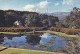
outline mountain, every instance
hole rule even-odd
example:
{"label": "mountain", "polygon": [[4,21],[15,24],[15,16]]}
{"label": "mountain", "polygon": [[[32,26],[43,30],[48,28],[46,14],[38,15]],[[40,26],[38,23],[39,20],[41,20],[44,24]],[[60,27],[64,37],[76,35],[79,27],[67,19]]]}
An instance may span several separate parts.
{"label": "mountain", "polygon": [[57,12],[53,13],[41,13],[44,14],[55,16],[59,18],[59,20],[64,20],[65,17],[71,13],[69,12]]}

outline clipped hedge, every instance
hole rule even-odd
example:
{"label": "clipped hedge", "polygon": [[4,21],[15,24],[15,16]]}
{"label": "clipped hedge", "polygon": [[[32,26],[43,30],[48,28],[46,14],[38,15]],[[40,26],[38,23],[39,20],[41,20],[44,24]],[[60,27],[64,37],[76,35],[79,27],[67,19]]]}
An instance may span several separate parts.
{"label": "clipped hedge", "polygon": [[27,31],[31,31],[36,30],[37,31],[41,31],[45,29],[44,27],[29,27],[27,28],[0,28],[0,32],[17,32],[21,31],[22,32]]}
{"label": "clipped hedge", "polygon": [[80,33],[80,30],[74,30],[66,28],[62,28],[52,27],[49,29],[52,31],[60,32],[68,34],[75,35],[79,33]]}

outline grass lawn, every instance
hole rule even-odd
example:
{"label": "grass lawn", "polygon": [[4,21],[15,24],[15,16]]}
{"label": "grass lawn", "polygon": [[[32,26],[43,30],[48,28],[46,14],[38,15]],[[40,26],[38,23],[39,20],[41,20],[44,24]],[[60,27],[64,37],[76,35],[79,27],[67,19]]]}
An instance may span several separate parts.
{"label": "grass lawn", "polygon": [[63,36],[70,37],[79,37],[76,35],[69,35],[61,32],[57,32],[48,30],[44,31],[36,31],[39,32],[47,32],[55,34],[59,36]]}
{"label": "grass lawn", "polygon": [[21,34],[18,32],[0,32],[0,34]]}
{"label": "grass lawn", "polygon": [[[60,32],[53,31],[47,30],[45,31],[34,31],[37,32],[45,32],[52,33],[56,35],[61,36],[72,37],[78,37],[78,35],[71,35]],[[30,33],[34,33],[31,31],[29,32],[0,32],[1,35],[1,33],[6,34],[19,34]]]}
{"label": "grass lawn", "polygon": [[7,47],[0,46],[0,50],[4,49],[5,48]]}
{"label": "grass lawn", "polygon": [[35,50],[31,50],[21,49],[10,48],[2,52],[0,52],[0,54],[62,54],[64,53],[52,52],[47,52]]}
{"label": "grass lawn", "polygon": [[15,35],[27,33],[33,33],[33,31],[29,31],[31,32],[0,32],[0,34],[15,34]]}

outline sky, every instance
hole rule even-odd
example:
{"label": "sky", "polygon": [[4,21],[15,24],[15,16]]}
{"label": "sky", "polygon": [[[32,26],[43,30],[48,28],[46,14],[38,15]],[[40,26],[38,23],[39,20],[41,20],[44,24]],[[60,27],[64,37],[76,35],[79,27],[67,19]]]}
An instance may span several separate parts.
{"label": "sky", "polygon": [[0,0],[0,9],[5,10],[11,9],[12,10],[26,11],[35,12],[44,13],[48,13],[61,12],[69,12],[74,8],[72,7],[76,7],[80,8],[80,0]]}

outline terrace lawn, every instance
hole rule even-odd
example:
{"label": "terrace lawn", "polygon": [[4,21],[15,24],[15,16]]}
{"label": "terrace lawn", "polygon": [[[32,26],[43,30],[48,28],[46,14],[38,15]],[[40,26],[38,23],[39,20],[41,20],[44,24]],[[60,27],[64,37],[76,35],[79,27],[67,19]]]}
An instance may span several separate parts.
{"label": "terrace lawn", "polygon": [[[78,35],[71,35],[60,32],[52,31],[48,30],[44,30],[46,31],[34,31],[37,32],[46,32],[54,34],[59,36],[72,37],[78,37]],[[31,32],[0,32],[0,34],[16,34],[14,35],[18,34],[16,35],[21,34],[23,34],[27,33],[25,34],[29,33],[33,33],[33,31],[29,31]]]}
{"label": "terrace lawn", "polygon": [[5,48],[7,47],[0,46],[0,50],[4,49]]}
{"label": "terrace lawn", "polygon": [[1,54],[62,54],[64,53],[52,52],[47,52],[35,50],[30,50],[26,49],[28,50],[24,49],[18,49],[14,48],[10,48],[1,52],[0,53]]}
{"label": "terrace lawn", "polygon": [[21,34],[18,32],[0,32],[0,34]]}
{"label": "terrace lawn", "polygon": [[51,30],[48,30],[44,31],[36,31],[39,32],[45,32],[52,33],[56,35],[61,36],[72,37],[78,37],[78,35],[71,35],[60,32],[50,31]]}
{"label": "terrace lawn", "polygon": [[34,33],[32,31],[30,32],[0,32],[0,34],[12,34],[17,35],[27,33]]}

